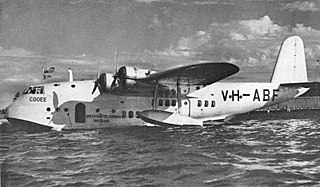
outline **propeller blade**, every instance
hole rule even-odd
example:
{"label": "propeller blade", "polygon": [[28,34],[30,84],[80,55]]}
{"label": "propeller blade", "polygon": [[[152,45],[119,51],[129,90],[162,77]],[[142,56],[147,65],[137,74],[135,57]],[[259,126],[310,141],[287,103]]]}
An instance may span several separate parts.
{"label": "propeller blade", "polygon": [[98,61],[97,74],[97,80],[100,76],[100,62]]}
{"label": "propeller blade", "polygon": [[98,84],[95,80],[95,82],[94,85],[95,83],[93,90],[91,94],[95,94],[94,93],[96,90],[98,86]]}
{"label": "propeller blade", "polygon": [[58,108],[59,104],[58,96],[56,92],[53,92],[53,105],[55,109]]}
{"label": "propeller blade", "polygon": [[117,87],[116,83],[117,79],[115,76],[111,85],[111,89],[109,90],[113,90]]}

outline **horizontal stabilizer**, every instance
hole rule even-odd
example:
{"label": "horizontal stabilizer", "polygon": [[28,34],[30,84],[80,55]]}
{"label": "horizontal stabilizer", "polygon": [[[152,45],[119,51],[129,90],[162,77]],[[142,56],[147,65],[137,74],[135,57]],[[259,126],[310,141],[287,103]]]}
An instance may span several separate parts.
{"label": "horizontal stabilizer", "polygon": [[148,123],[150,123],[162,126],[170,126],[175,125],[180,126],[184,125],[201,126],[203,125],[203,122],[200,120],[195,119],[190,117],[184,116],[178,115],[180,114],[165,111],[157,110],[146,110],[139,113],[139,117],[144,121]]}
{"label": "horizontal stabilizer", "polygon": [[296,98],[302,95],[307,92],[310,88],[302,88],[304,87],[300,88],[297,90],[298,92],[296,96],[294,97]]}
{"label": "horizontal stabilizer", "polygon": [[309,91],[312,86],[318,84],[315,82],[308,82],[304,83],[294,83],[280,84],[280,89],[283,89],[287,91],[284,93],[291,95],[287,97],[296,98],[304,94],[308,91]]}

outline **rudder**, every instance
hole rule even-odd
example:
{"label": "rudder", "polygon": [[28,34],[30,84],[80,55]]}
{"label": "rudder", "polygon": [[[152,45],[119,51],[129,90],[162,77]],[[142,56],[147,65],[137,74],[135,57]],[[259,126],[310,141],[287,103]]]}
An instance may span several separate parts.
{"label": "rudder", "polygon": [[288,38],[282,43],[278,56],[271,80],[272,83],[289,83],[304,82],[308,82],[306,65],[304,49],[304,45],[302,39],[298,36],[292,36]]}

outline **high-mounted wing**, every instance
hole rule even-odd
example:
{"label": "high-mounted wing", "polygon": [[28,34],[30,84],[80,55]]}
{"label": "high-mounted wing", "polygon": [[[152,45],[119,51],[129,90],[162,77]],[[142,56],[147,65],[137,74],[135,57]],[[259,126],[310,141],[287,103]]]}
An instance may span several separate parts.
{"label": "high-mounted wing", "polygon": [[173,85],[177,84],[178,81],[180,85],[208,85],[223,79],[236,73],[240,70],[236,65],[224,62],[218,62],[212,63],[202,63],[184,66],[172,69],[157,73],[152,74],[145,78],[138,80],[147,83],[157,82],[163,85],[168,85],[172,84]]}
{"label": "high-mounted wing", "polygon": [[239,68],[235,65],[223,62],[202,63],[184,66],[172,69],[157,73],[148,70],[132,68],[133,67],[121,67],[117,73],[113,75],[104,73],[100,75],[94,83],[94,87],[92,93],[93,94],[98,87],[100,92],[101,93],[106,93],[125,94],[129,94],[133,93],[138,94],[154,94],[155,84],[157,88],[166,88],[171,85],[208,85],[223,79],[229,76],[238,72]]}

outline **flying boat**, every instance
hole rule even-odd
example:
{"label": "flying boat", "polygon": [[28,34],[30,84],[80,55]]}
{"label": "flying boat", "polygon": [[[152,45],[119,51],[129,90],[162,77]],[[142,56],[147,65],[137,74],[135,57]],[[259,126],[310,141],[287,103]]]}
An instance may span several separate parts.
{"label": "flying boat", "polygon": [[206,62],[182,66],[159,72],[127,66],[120,67],[115,74],[105,73],[100,74],[96,80],[73,81],[72,73],[68,82],[58,82],[35,85],[30,86],[24,90],[20,96],[9,106],[6,117],[10,123],[18,129],[29,131],[87,129],[141,125],[178,126],[194,125],[199,126],[211,125],[216,121],[227,121],[238,115],[283,102],[297,97],[309,91],[303,40],[296,35],[288,38],[282,43],[270,82],[265,83],[255,82],[226,82],[221,80],[237,73],[240,69],[235,65],[225,62]]}

